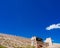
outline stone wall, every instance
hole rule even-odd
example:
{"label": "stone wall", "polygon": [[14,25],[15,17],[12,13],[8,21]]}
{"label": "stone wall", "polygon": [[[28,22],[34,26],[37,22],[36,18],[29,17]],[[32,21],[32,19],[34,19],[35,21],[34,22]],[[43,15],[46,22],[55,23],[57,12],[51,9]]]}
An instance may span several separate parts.
{"label": "stone wall", "polygon": [[44,43],[42,39],[43,38],[38,38],[34,36],[34,37],[31,38],[31,46],[35,46],[35,48],[42,48]]}

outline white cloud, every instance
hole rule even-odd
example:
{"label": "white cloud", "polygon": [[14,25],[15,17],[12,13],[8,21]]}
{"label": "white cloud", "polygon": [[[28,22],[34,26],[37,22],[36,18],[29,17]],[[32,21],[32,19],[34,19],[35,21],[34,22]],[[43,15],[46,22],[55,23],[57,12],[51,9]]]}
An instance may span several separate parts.
{"label": "white cloud", "polygon": [[53,24],[47,27],[46,30],[57,29],[59,28],[60,30],[60,23],[56,24]]}

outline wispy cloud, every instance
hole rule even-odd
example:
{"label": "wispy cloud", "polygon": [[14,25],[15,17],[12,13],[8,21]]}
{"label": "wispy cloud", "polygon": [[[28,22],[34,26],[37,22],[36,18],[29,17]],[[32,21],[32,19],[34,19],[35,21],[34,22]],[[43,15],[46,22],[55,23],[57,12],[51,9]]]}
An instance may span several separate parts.
{"label": "wispy cloud", "polygon": [[56,24],[53,24],[47,27],[46,26],[46,30],[57,29],[59,28],[60,30],[60,23]]}

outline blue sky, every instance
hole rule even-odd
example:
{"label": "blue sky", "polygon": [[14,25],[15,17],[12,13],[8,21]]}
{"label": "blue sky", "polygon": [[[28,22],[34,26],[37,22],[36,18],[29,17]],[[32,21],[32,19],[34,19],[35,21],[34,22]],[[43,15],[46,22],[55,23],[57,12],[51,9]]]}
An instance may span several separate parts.
{"label": "blue sky", "polygon": [[40,37],[44,39],[48,37],[50,37],[55,41],[53,42],[57,42],[60,43],[60,29],[58,29],[46,30],[46,26],[47,27],[53,24],[57,24],[60,23],[60,1],[58,0],[0,0],[0,33],[4,33],[11,34],[19,36],[21,36],[29,38],[33,36],[35,36]]}

